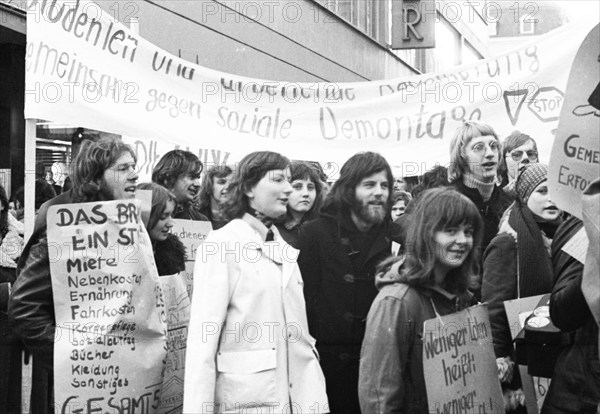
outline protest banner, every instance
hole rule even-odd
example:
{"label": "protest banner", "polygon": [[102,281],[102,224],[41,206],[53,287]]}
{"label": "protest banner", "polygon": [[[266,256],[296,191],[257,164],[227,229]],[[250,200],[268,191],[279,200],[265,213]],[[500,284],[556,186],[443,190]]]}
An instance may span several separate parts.
{"label": "protest banner", "polygon": [[582,193],[589,184],[600,176],[600,141],[598,137],[600,133],[600,59],[599,55],[600,45],[600,26],[596,25],[582,43],[574,60],[566,89],[565,103],[562,108],[558,130],[552,151],[549,175],[549,186],[552,200],[562,209],[582,219],[581,204]]}
{"label": "protest banner", "polygon": [[139,200],[116,201],[52,206],[48,212],[48,247],[56,321],[56,333],[54,351],[54,398],[58,412],[152,412],[158,407],[166,349],[166,319],[165,308],[149,237],[141,220]]}
{"label": "protest banner", "polygon": [[460,312],[424,321],[423,340],[423,367],[430,413],[504,413],[504,406],[493,347],[492,334],[486,304],[482,304],[464,310]]}
{"label": "protest banner", "polygon": [[163,276],[159,278],[164,297],[167,319],[167,356],[159,407],[157,413],[174,414],[183,412],[183,400],[186,346],[191,307],[191,303],[184,274],[180,273],[171,276]]}
{"label": "protest banner", "polygon": [[465,120],[476,119],[492,124],[501,138],[518,129],[535,137],[542,161],[548,162],[564,94],[569,69],[578,46],[590,29],[584,25],[568,25],[548,33],[532,43],[503,55],[474,62],[442,72],[385,80],[351,83],[298,83],[246,78],[205,68],[171,55],[145,40],[114,19],[93,1],[28,0],[25,116],[110,132],[123,136],[136,150],[141,178],[147,178],[162,155],[173,148],[187,149],[198,155],[206,165],[234,163],[251,151],[268,150],[279,152],[291,158],[318,161],[327,165],[330,178],[336,176],[342,164],[356,152],[369,150],[383,153],[392,166],[402,166],[403,176],[419,175],[436,165],[449,163],[449,144],[454,131]]}
{"label": "protest banner", "polygon": [[[527,373],[527,366],[521,365],[517,365],[519,370],[528,414],[536,414],[540,412],[543,402],[548,390],[550,382],[550,378],[533,377]],[[511,334],[513,341],[524,326],[527,318],[533,311],[541,299],[544,295],[535,296],[505,301],[504,305]]]}
{"label": "protest banner", "polygon": [[184,244],[186,251],[185,276],[185,280],[189,297],[191,301],[193,290],[193,275],[194,265],[196,258],[196,250],[200,244],[204,241],[212,229],[212,223],[207,221],[205,222],[179,219],[175,219],[171,232],[178,237],[180,241]]}

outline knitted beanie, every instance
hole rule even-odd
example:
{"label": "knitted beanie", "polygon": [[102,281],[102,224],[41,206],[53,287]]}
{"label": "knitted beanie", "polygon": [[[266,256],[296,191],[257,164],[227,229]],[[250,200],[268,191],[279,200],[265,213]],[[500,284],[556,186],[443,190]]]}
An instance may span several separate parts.
{"label": "knitted beanie", "polygon": [[548,172],[548,167],[542,164],[536,163],[532,163],[530,164],[526,164],[521,170],[516,180],[515,189],[517,196],[523,204],[526,204],[530,196],[537,186],[547,180]]}

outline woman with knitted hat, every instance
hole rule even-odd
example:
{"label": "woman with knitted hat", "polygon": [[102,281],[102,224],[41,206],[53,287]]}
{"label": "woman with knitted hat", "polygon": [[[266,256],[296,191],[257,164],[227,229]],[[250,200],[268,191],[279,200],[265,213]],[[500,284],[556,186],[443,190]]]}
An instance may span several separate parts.
{"label": "woman with knitted hat", "polygon": [[507,213],[507,220],[503,221],[498,234],[490,243],[484,254],[483,267],[482,299],[489,304],[489,310],[495,353],[497,358],[503,358],[506,362],[506,369],[501,374],[502,388],[515,390],[521,387],[518,371],[513,373],[514,364],[512,339],[509,325],[503,304],[507,300],[544,294],[551,292],[553,280],[550,247],[554,234],[560,223],[562,213],[550,199],[547,184],[548,169],[545,165],[534,163],[524,166],[516,180],[515,186],[516,200]]}

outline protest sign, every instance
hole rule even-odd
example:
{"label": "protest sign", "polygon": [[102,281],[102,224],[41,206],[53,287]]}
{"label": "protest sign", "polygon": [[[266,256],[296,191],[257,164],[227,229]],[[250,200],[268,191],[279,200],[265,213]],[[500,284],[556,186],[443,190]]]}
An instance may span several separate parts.
{"label": "protest sign", "polygon": [[193,275],[194,265],[196,258],[196,250],[201,243],[205,240],[210,231],[212,231],[212,223],[207,221],[204,222],[180,219],[175,219],[171,232],[178,237],[180,241],[184,244],[186,250],[185,277],[188,295],[191,301],[193,289]]}
{"label": "protest sign", "polygon": [[[536,414],[540,412],[543,402],[548,390],[550,382],[550,378],[532,377],[527,371],[527,366],[521,365],[517,365],[521,376],[521,380],[528,414]],[[535,296],[505,301],[504,305],[513,341],[524,326],[527,318],[533,311],[544,295]]]}
{"label": "protest sign", "polygon": [[423,340],[423,367],[430,413],[504,413],[504,406],[493,347],[492,335],[486,303],[466,309],[460,312],[424,321]]}
{"label": "protest sign", "polygon": [[186,346],[190,316],[191,304],[187,289],[185,275],[179,273],[174,275],[159,277],[160,283],[163,290],[167,319],[167,360],[164,375],[163,384],[158,413],[167,413],[171,414],[182,413],[183,407],[183,400]]}
{"label": "protest sign", "polygon": [[88,412],[151,412],[158,407],[166,349],[166,317],[163,299],[149,237],[141,220],[139,200],[119,200],[115,201],[51,206],[48,212],[48,247],[56,321],[56,337],[54,349],[54,365],[55,403],[61,412],[77,412],[82,409]]}
{"label": "protest sign", "polygon": [[583,42],[576,55],[567,84],[565,102],[562,108],[558,130],[552,151],[549,175],[549,184],[551,199],[562,209],[582,219],[581,205],[582,193],[589,184],[600,176],[600,141],[598,137],[600,133],[600,60],[599,56],[600,44],[600,26],[596,25]]}
{"label": "protest sign", "polygon": [[402,166],[402,176],[418,175],[435,165],[449,163],[449,145],[454,131],[465,120],[480,120],[492,124],[501,138],[518,129],[535,137],[542,161],[548,162],[569,71],[576,49],[590,29],[584,25],[568,25],[548,33],[534,42],[503,55],[474,62],[442,72],[385,80],[351,83],[298,83],[246,78],[201,67],[170,54],[145,40],[114,19],[93,1],[28,0],[25,117],[51,120],[114,133],[125,137],[137,153],[141,177],[148,177],[162,155],[173,148],[187,149],[198,155],[205,165],[235,163],[248,153],[259,150],[277,151],[294,159],[319,161],[328,165],[330,178],[337,175],[342,164],[357,151],[381,152],[393,166]]}

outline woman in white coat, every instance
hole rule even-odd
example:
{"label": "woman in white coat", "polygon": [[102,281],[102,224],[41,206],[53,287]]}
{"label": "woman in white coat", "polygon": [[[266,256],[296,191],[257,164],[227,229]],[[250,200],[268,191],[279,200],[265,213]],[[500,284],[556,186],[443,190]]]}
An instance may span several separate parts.
{"label": "woman in white coat", "polygon": [[308,332],[302,279],[296,260],[298,252],[286,243],[272,223],[277,218],[285,214],[289,195],[292,190],[290,183],[289,160],[274,152],[256,152],[246,156],[239,164],[233,181],[230,186],[226,212],[232,220],[224,227],[211,233],[196,252],[195,277],[187,350],[184,392],[184,413],[227,413],[250,412],[277,413],[328,413],[324,379],[315,348],[315,341]]}

